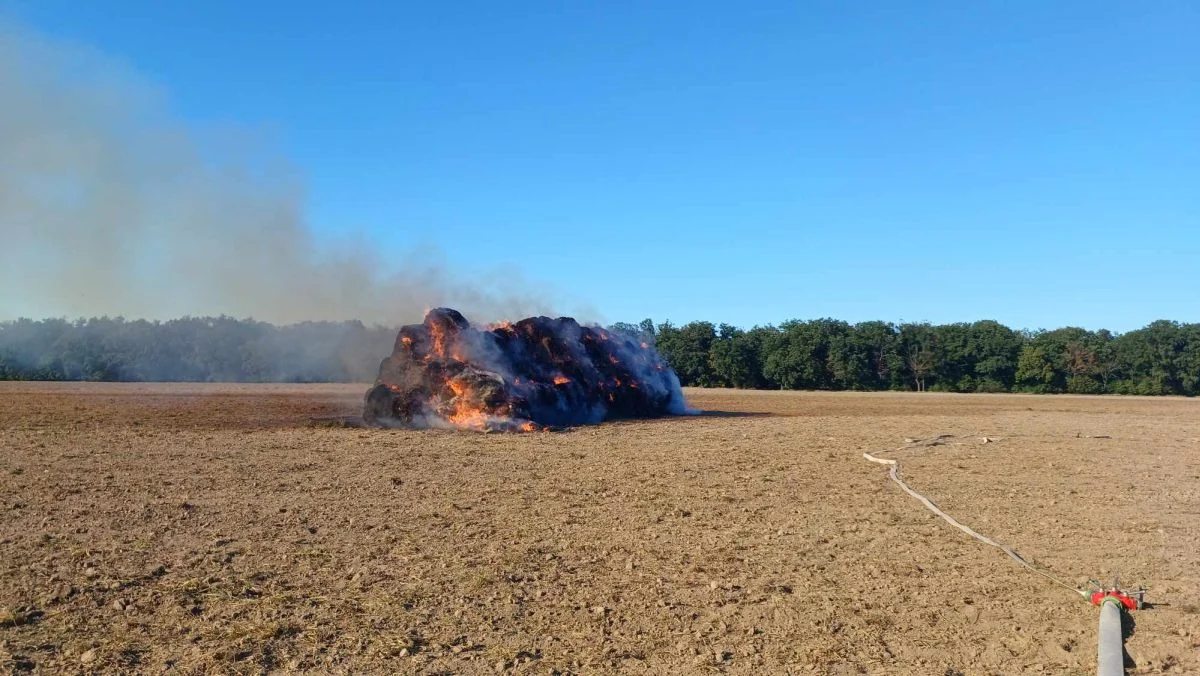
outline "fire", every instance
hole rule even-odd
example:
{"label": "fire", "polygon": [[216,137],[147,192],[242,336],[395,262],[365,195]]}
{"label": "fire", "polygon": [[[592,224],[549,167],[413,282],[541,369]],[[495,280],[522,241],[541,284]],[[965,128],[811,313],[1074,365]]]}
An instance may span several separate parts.
{"label": "fire", "polygon": [[441,308],[428,311],[424,323],[401,328],[393,353],[381,363],[375,387],[366,394],[364,421],[385,426],[430,427],[447,426],[469,430],[537,431],[559,426],[601,422],[612,418],[652,416],[684,412],[685,407],[676,375],[652,348],[624,334],[579,325],[574,319],[538,317],[476,329],[455,310]]}
{"label": "fire", "polygon": [[472,410],[465,410],[448,415],[446,419],[456,426],[466,429],[479,430],[481,431],[487,429],[488,422],[487,417],[482,411]]}
{"label": "fire", "polygon": [[430,331],[434,344],[431,356],[441,356],[445,354],[447,337],[444,329],[435,325]]}

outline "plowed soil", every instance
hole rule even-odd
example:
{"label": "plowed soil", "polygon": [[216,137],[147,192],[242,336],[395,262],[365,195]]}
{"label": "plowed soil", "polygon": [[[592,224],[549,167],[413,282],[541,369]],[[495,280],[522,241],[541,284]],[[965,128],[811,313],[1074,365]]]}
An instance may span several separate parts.
{"label": "plowed soil", "polygon": [[938,519],[886,478],[886,468],[863,460],[864,451],[900,460],[904,479],[961,521],[1016,550],[1073,586],[1091,578],[1147,586],[1154,607],[1134,612],[1126,645],[1133,672],[1200,672],[1200,400],[1132,398],[688,391],[689,402],[704,415],[519,435],[377,430],[354,427],[365,386],[303,386],[0,384],[0,668],[16,672],[323,673],[900,673],[939,674],[1092,673],[1098,610]]}

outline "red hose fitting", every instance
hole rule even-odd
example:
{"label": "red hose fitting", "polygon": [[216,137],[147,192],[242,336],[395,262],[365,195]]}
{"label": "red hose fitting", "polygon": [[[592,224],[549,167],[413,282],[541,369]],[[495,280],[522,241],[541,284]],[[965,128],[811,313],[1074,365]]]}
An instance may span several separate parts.
{"label": "red hose fitting", "polygon": [[1139,600],[1119,590],[1108,590],[1104,591],[1097,591],[1092,593],[1090,599],[1092,604],[1099,606],[1106,598],[1111,597],[1116,599],[1128,610],[1134,610],[1140,607]]}

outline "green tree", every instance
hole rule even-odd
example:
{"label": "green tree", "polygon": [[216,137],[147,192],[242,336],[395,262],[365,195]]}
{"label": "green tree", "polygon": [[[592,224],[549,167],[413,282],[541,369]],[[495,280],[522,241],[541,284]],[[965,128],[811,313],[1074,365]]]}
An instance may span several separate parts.
{"label": "green tree", "polygon": [[1124,334],[1115,341],[1116,355],[1126,379],[1118,388],[1122,392],[1151,395],[1187,393],[1182,375],[1179,369],[1181,355],[1184,354],[1187,341],[1184,329],[1177,323],[1165,320],[1158,320],[1141,329]]}
{"label": "green tree", "polygon": [[716,338],[716,327],[710,322],[697,321],[677,328],[665,321],[659,328],[656,338],[657,347],[675,371],[684,386],[712,387],[720,384],[712,368],[710,357],[712,346]]}
{"label": "green tree", "polygon": [[904,360],[900,352],[899,338],[896,327],[892,324],[880,321],[869,321],[856,324],[853,328],[856,343],[866,357],[867,363],[862,383],[863,389],[873,390],[906,388]]}
{"label": "green tree", "polygon": [[822,335],[827,346],[826,351],[827,382],[830,389],[847,390],[870,390],[873,378],[870,346],[863,342],[853,327],[844,321],[827,319],[819,321]]}
{"label": "green tree", "polygon": [[936,330],[928,323],[906,323],[899,326],[899,343],[907,376],[916,391],[925,391],[937,367],[938,348]]}
{"label": "green tree", "polygon": [[785,389],[830,389],[833,379],[828,366],[829,352],[829,343],[826,327],[827,320],[805,321],[792,320],[782,324],[779,333],[770,340],[763,370],[766,377]]}
{"label": "green tree", "polygon": [[723,386],[742,388],[754,388],[763,386],[762,367],[759,358],[760,351],[759,334],[750,333],[726,324],[718,326],[718,336],[711,349],[710,360],[715,379]]}
{"label": "green tree", "polygon": [[1179,347],[1175,359],[1176,378],[1179,383],[1181,389],[1180,393],[1190,396],[1200,395],[1200,324],[1186,324],[1178,327],[1177,331],[1181,334]]}
{"label": "green tree", "polygon": [[1017,385],[1024,391],[1043,393],[1054,391],[1056,376],[1053,363],[1043,347],[1027,343],[1022,349],[1019,356],[1015,377]]}
{"label": "green tree", "polygon": [[975,379],[975,391],[1008,391],[1013,388],[1020,354],[1023,344],[1022,337],[1011,329],[993,320],[986,320],[973,323],[968,328],[968,342],[967,351],[970,356],[971,370]]}

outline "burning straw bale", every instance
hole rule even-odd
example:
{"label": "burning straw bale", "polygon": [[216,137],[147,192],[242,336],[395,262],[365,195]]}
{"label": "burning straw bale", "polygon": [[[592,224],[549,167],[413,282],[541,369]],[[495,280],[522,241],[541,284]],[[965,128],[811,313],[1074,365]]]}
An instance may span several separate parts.
{"label": "burning straw bale", "polygon": [[443,307],[429,311],[422,323],[401,327],[392,354],[381,362],[376,384],[365,396],[364,421],[374,425],[423,428],[439,427],[481,430],[532,431],[548,427],[594,423],[617,418],[644,418],[687,412],[677,376],[652,346],[634,337],[596,327],[583,326],[571,318],[536,317],[475,329],[460,312]]}

